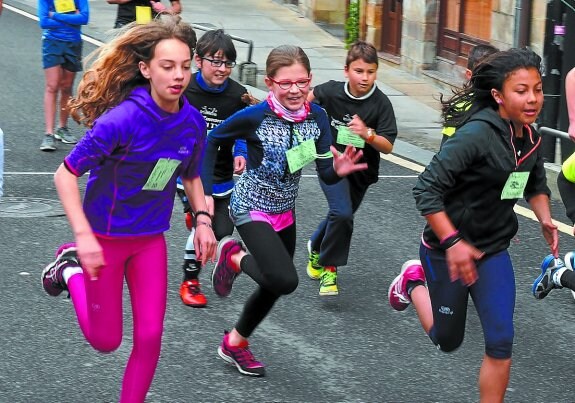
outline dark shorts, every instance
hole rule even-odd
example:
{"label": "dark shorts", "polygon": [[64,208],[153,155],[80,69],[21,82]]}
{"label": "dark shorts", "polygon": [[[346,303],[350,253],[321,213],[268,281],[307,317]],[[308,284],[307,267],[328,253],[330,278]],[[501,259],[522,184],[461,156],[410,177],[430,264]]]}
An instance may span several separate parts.
{"label": "dark shorts", "polygon": [[82,70],[82,42],[69,42],[51,39],[42,39],[42,56],[43,68],[45,69],[56,66],[61,66],[66,70],[72,72],[77,72]]}

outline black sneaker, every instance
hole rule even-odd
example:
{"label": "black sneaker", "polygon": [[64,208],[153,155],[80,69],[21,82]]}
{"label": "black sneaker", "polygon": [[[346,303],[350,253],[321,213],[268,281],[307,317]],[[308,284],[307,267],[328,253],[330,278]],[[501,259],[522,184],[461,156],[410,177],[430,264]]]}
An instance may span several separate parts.
{"label": "black sneaker", "polygon": [[53,262],[49,264],[43,269],[41,277],[42,281],[42,285],[46,293],[52,296],[58,296],[64,291],[68,290],[67,286],[63,278],[63,271],[66,267],[75,266],[75,262],[68,260],[60,260],[58,259]]}

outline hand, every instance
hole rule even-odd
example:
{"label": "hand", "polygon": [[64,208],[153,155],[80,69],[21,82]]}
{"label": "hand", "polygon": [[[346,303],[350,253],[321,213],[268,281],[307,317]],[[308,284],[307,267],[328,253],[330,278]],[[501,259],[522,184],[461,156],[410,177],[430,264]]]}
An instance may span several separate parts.
{"label": "hand", "polygon": [[160,13],[166,11],[167,9],[167,7],[163,5],[160,1],[150,1],[150,3],[153,9],[156,13]]}
{"label": "hand", "polygon": [[551,222],[541,223],[541,229],[544,237],[550,247],[552,253],[555,257],[559,256],[558,246],[559,244],[557,226]]}
{"label": "hand", "polygon": [[[211,227],[203,224],[197,224],[194,240],[194,245],[196,252],[196,258],[202,266],[210,261],[215,263],[217,245],[217,241]],[[208,217],[200,216],[202,221],[206,219],[205,223],[209,221]]]}
{"label": "hand", "polygon": [[354,172],[364,170],[368,168],[368,163],[356,163],[361,159],[363,155],[362,150],[357,151],[354,146],[348,145],[343,153],[340,154],[334,146],[331,146],[330,149],[333,155],[333,166],[335,171],[337,175],[341,177],[346,176]]}
{"label": "hand", "polygon": [[368,137],[367,130],[368,129],[366,125],[361,118],[357,115],[353,115],[353,117],[351,121],[347,124],[348,128],[354,133],[358,135],[365,140]]}
{"label": "hand", "polygon": [[242,156],[236,156],[234,159],[234,174],[241,174],[244,172],[246,165],[246,159]]}
{"label": "hand", "polygon": [[461,240],[446,250],[446,256],[449,272],[450,280],[453,282],[459,280],[466,286],[470,286],[476,282],[478,278],[475,261],[480,260],[485,254],[463,240]]}
{"label": "hand", "polygon": [[102,248],[93,233],[89,233],[76,236],[77,253],[83,269],[87,272],[91,280],[97,280],[100,269],[106,264],[105,262]]}

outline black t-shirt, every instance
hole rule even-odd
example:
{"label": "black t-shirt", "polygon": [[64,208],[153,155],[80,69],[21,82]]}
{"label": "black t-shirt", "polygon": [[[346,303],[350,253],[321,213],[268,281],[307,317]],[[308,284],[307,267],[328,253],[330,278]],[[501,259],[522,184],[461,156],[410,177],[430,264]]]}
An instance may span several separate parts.
{"label": "black t-shirt", "polygon": [[[197,75],[193,74],[190,83],[185,91],[185,95],[191,105],[198,109],[206,121],[208,132],[236,112],[248,106],[248,105],[241,100],[242,95],[247,93],[246,88],[231,79],[228,79],[228,86],[220,93],[214,93],[203,90],[198,84],[196,79]],[[233,179],[233,157],[232,150],[234,143],[232,142],[219,148],[214,171],[214,183],[223,183]]]}
{"label": "black t-shirt", "polygon": [[[392,104],[387,96],[380,90],[376,88],[372,95],[365,99],[358,100],[350,97],[345,91],[345,82],[331,80],[317,86],[313,90],[316,102],[325,109],[330,119],[333,139],[333,143],[341,152],[346,147],[337,143],[337,126],[346,125],[351,121],[354,115],[358,115],[369,128],[373,128],[378,136],[382,136],[393,144],[397,135],[396,120]],[[351,175],[363,186],[377,182],[379,173],[380,153],[366,143],[363,152],[363,160],[368,163],[368,169]]]}

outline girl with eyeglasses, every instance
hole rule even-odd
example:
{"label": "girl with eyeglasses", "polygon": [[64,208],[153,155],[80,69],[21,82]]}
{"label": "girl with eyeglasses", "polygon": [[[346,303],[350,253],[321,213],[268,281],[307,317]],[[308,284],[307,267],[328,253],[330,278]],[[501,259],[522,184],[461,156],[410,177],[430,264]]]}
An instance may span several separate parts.
{"label": "girl with eyeglasses", "polygon": [[[267,100],[236,113],[210,132],[202,171],[202,179],[206,193],[210,193],[218,146],[239,138],[247,140],[247,168],[233,189],[230,204],[230,215],[244,243],[226,237],[218,244],[217,261],[212,277],[213,288],[217,295],[224,297],[229,295],[235,278],[243,271],[257,283],[257,287],[246,303],[240,317],[231,331],[225,333],[218,350],[220,357],[235,366],[241,374],[262,377],[265,373],[264,365],[255,359],[249,347],[248,339],[268,314],[280,296],[292,293],[298,285],[298,274],[293,262],[296,240],[295,203],[303,166],[314,160],[320,177],[327,183],[335,183],[343,176],[367,168],[366,164],[357,163],[363,154],[350,146],[341,153],[331,146],[331,136],[328,118],[322,108],[307,101],[311,79],[311,71],[309,59],[302,49],[296,46],[284,45],[271,51],[266,62],[266,84],[269,89]],[[212,210],[213,202],[208,199],[208,208]]]}

